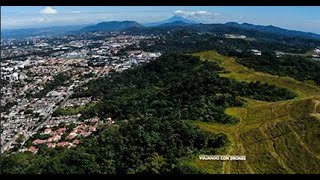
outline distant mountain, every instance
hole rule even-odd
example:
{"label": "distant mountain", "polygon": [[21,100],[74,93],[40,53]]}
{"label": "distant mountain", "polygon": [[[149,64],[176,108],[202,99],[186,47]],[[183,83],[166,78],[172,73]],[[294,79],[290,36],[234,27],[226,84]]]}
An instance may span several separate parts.
{"label": "distant mountain", "polygon": [[39,28],[11,29],[1,29],[2,39],[11,38],[20,38],[36,36],[61,35],[74,34],[83,32],[100,31],[126,31],[131,34],[163,34],[172,29],[181,30],[187,29],[199,32],[211,32],[220,35],[231,33],[239,34],[262,39],[272,39],[280,42],[284,41],[284,36],[289,43],[290,42],[299,37],[317,40],[320,40],[320,35],[314,33],[291,30],[285,29],[271,25],[267,26],[244,23],[240,24],[236,22],[230,22],[223,24],[203,24],[178,16],[174,16],[166,20],[160,22],[150,23],[144,26],[134,21],[118,21],[102,22],[97,24],[59,26]]}
{"label": "distant mountain", "polygon": [[111,21],[107,22],[102,22],[92,26],[88,26],[80,30],[84,32],[101,31],[108,31],[106,32],[117,31],[124,30],[128,28],[137,27],[144,27],[144,26],[134,21]]}
{"label": "distant mountain", "polygon": [[77,31],[83,28],[84,27],[88,26],[88,24],[84,25],[77,25],[59,26],[47,27],[39,28],[35,28],[15,29],[2,29],[1,32],[2,38],[20,38],[36,36],[51,35],[60,35],[72,33],[73,31]]}
{"label": "distant mountain", "polygon": [[178,22],[182,22],[190,24],[196,24],[197,22],[184,18],[180,16],[174,16],[170,18],[163,21],[158,22],[150,23],[145,24],[145,26],[150,26],[148,27],[154,26],[158,26],[160,25],[172,23],[178,21]]}
{"label": "distant mountain", "polygon": [[320,35],[318,34],[308,32],[304,32],[300,31],[292,30],[285,29],[278,27],[270,25],[269,26],[257,25],[246,23],[238,24],[240,23],[233,22],[229,22],[224,25],[226,25],[234,27],[236,27],[249,30],[254,30],[259,31],[272,33],[284,35],[289,36],[298,36],[308,38],[316,39],[320,39]]}
{"label": "distant mountain", "polygon": [[192,24],[182,21],[176,21],[168,23],[167,23],[159,25],[159,26],[163,27],[174,26],[188,26],[192,25]]}

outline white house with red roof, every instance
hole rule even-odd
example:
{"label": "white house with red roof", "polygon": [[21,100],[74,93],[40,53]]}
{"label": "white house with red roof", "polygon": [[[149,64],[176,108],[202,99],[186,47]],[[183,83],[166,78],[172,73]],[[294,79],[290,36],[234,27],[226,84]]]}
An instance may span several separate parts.
{"label": "white house with red roof", "polygon": [[50,148],[55,148],[56,147],[56,143],[47,143],[47,146]]}
{"label": "white house with red roof", "polygon": [[37,148],[34,146],[30,146],[28,149],[28,151],[32,152],[34,154],[38,152],[38,148]]}
{"label": "white house with red roof", "polygon": [[66,147],[70,148],[72,144],[68,142],[64,142],[66,141],[62,142],[61,142],[57,144],[57,147]]}
{"label": "white house with red roof", "polygon": [[33,141],[32,144],[36,145],[45,143],[48,141],[46,140],[37,139]]}
{"label": "white house with red roof", "polygon": [[90,132],[92,132],[96,131],[96,127],[94,126],[90,126],[89,129]]}
{"label": "white house with red roof", "polygon": [[49,128],[48,128],[44,130],[44,134],[52,134],[52,130]]}
{"label": "white house with red roof", "polygon": [[78,134],[77,134],[73,132],[71,132],[66,138],[66,139],[71,140],[76,138]]}
{"label": "white house with red roof", "polygon": [[66,130],[66,128],[60,128],[56,130],[56,132],[55,130],[53,134],[56,135],[62,135]]}

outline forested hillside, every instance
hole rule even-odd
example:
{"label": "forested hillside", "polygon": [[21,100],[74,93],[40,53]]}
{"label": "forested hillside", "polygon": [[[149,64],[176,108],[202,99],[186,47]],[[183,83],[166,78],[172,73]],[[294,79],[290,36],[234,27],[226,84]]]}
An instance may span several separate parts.
{"label": "forested hillside", "polygon": [[[194,24],[196,25],[184,26],[154,27],[144,28],[130,28],[124,31],[126,34],[151,35],[160,35],[165,36],[152,45],[146,43],[140,47],[148,51],[177,52],[197,52],[207,50],[215,50],[224,55],[241,55],[241,52],[252,49],[258,49],[264,52],[280,51],[294,53],[304,53],[313,49],[320,45],[320,39],[312,39],[298,36],[286,35],[279,33],[273,32],[260,31],[252,29],[242,28],[228,24]],[[232,39],[224,37],[227,34],[237,34],[247,36],[243,39]]]}
{"label": "forested hillside", "polygon": [[152,62],[143,66],[128,70],[121,73],[111,73],[108,78],[101,78],[88,84],[88,89],[75,93],[74,97],[85,96],[92,96],[103,99],[96,106],[83,112],[86,118],[97,115],[101,117],[111,117],[117,119],[127,119],[141,115],[151,114],[157,117],[162,117],[170,115],[176,115],[182,119],[195,119],[203,121],[212,122],[228,123],[235,122],[235,119],[224,114],[224,108],[232,106],[241,106],[244,102],[238,97],[249,97],[255,99],[269,101],[274,101],[290,99],[296,95],[286,90],[258,82],[242,83],[226,78],[220,77],[218,73],[224,73],[223,69],[213,62],[201,61],[196,57],[170,54],[171,55],[164,55]]}
{"label": "forested hillside", "polygon": [[115,72],[106,77],[97,79],[87,85],[88,90],[80,91],[74,96],[92,96],[100,100],[95,106],[82,110],[83,118],[98,116],[102,118],[111,117],[117,122],[113,126],[101,126],[96,135],[84,140],[83,144],[71,149],[49,149],[45,147],[40,147],[39,151],[35,156],[29,152],[13,154],[9,156],[5,155],[1,156],[1,173],[8,173],[106,173],[110,174],[137,173],[205,173],[201,169],[188,165],[184,160],[200,154],[214,154],[220,149],[229,145],[226,135],[220,134],[212,134],[208,132],[204,132],[192,125],[187,120],[198,120],[206,122],[236,123],[236,119],[224,113],[225,108],[244,105],[244,101],[238,97],[246,97],[268,101],[284,100],[294,98],[295,94],[284,89],[257,82],[247,83],[242,83],[226,78],[220,77],[219,73],[224,73],[223,69],[213,62],[202,61],[197,57],[182,55],[165,55],[152,62],[120,73]]}
{"label": "forested hillside", "polygon": [[266,54],[261,56],[252,56],[244,58],[240,58],[236,61],[246,66],[254,69],[260,71],[282,76],[287,76],[292,77],[300,81],[312,80],[318,84],[320,84],[320,62],[314,61],[305,57],[299,56],[286,55],[281,57],[277,57],[273,55]]}

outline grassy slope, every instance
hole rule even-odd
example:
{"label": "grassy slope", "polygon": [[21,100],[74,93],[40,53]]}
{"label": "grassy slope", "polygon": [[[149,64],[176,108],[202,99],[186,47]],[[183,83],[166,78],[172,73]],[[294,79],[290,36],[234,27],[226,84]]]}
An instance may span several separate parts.
{"label": "grassy slope", "polygon": [[231,142],[229,148],[222,150],[217,154],[242,155],[246,155],[247,161],[204,161],[196,160],[191,163],[206,170],[209,173],[320,173],[320,87],[308,83],[300,82],[288,77],[281,77],[260,72],[247,68],[235,62],[234,58],[222,56],[212,51],[193,54],[203,59],[212,60],[217,62],[229,72],[228,74],[221,74],[221,76],[232,78],[241,81],[259,81],[288,89],[298,94],[298,97],[292,100],[273,102],[266,102],[247,99],[249,103],[244,107],[235,107],[226,109],[227,114],[235,116],[239,118],[240,122],[234,125],[228,125],[207,123],[196,121],[194,123],[204,130],[215,133],[221,132],[227,134]]}

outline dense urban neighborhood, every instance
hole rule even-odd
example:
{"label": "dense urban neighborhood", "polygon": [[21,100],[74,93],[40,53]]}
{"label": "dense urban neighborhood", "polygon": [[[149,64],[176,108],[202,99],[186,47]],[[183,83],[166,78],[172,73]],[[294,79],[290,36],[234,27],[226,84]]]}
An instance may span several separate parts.
{"label": "dense urban neighborhood", "polygon": [[[83,40],[85,36],[80,38],[66,36],[56,39],[36,37],[22,41],[17,40],[13,41],[9,40],[2,43],[1,57],[4,59],[1,63],[1,78],[3,81],[1,93],[2,93],[1,103],[2,107],[1,116],[2,127],[1,132],[1,136],[2,152],[11,149],[16,145],[25,142],[34,135],[38,133],[41,128],[48,126],[52,126],[49,122],[60,122],[55,124],[56,127],[61,123],[82,123],[78,120],[81,115],[75,116],[67,116],[51,117],[56,109],[77,106],[83,106],[89,103],[92,103],[91,98],[71,98],[74,89],[82,85],[91,80],[96,79],[102,76],[107,76],[110,71],[122,71],[142,63],[146,63],[160,56],[160,53],[154,53],[139,51],[132,51],[119,55],[117,53],[128,46],[139,46],[139,42],[144,39],[154,39],[158,37],[124,35],[117,33],[91,33],[89,39]],[[33,146],[29,147],[32,152],[36,152]],[[90,40],[96,37],[102,40]],[[59,135],[52,137],[56,140]],[[50,148],[55,145],[49,144]]]}

